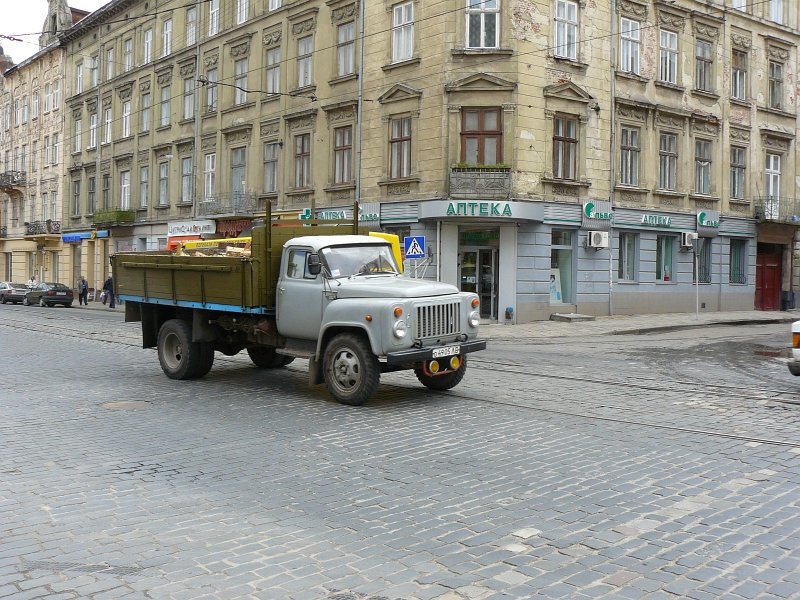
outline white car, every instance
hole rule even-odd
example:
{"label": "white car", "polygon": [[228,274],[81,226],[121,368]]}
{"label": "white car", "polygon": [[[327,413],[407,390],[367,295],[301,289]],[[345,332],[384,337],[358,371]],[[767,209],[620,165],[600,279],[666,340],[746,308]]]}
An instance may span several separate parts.
{"label": "white car", "polygon": [[787,366],[792,375],[800,376],[800,321],[794,321],[791,328],[792,334],[792,344],[789,350],[789,357],[787,362]]}

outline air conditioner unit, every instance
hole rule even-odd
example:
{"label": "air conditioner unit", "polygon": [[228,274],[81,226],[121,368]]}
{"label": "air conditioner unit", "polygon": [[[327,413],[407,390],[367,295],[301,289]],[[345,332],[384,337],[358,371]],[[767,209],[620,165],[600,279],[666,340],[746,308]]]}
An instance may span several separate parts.
{"label": "air conditioner unit", "polygon": [[689,248],[693,247],[693,242],[698,239],[698,234],[695,232],[681,232],[681,246],[685,248]]}
{"label": "air conditioner unit", "polygon": [[587,246],[591,248],[596,248],[596,249],[609,247],[609,233],[605,231],[589,231],[587,238]]}

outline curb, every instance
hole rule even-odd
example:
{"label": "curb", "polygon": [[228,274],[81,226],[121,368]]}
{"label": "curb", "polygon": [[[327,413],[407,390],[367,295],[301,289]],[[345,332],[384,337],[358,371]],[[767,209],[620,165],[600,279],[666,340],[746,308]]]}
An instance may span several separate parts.
{"label": "curb", "polygon": [[772,324],[793,323],[796,319],[788,317],[782,318],[760,319],[745,319],[730,321],[709,321],[701,323],[662,326],[654,327],[635,328],[623,330],[614,330],[609,333],[612,335],[636,335],[693,329],[712,326],[730,326],[760,324]]}

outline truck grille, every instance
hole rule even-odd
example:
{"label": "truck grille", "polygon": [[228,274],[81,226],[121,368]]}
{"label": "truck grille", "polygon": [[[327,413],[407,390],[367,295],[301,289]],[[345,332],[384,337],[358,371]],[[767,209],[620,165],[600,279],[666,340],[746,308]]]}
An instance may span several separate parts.
{"label": "truck grille", "polygon": [[435,338],[459,333],[461,329],[460,324],[460,301],[437,304],[418,306],[416,308],[416,339],[420,339]]}

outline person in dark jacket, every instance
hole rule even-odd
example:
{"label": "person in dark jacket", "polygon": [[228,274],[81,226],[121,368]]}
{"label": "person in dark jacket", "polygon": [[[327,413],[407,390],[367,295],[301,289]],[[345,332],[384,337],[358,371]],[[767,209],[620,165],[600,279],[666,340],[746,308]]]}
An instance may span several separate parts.
{"label": "person in dark jacket", "polygon": [[110,274],[105,281],[103,286],[103,290],[105,293],[109,308],[114,310],[115,306],[115,296],[114,291],[113,280]]}
{"label": "person in dark jacket", "polygon": [[78,282],[79,305],[88,305],[88,293],[89,289],[88,282],[82,274]]}

